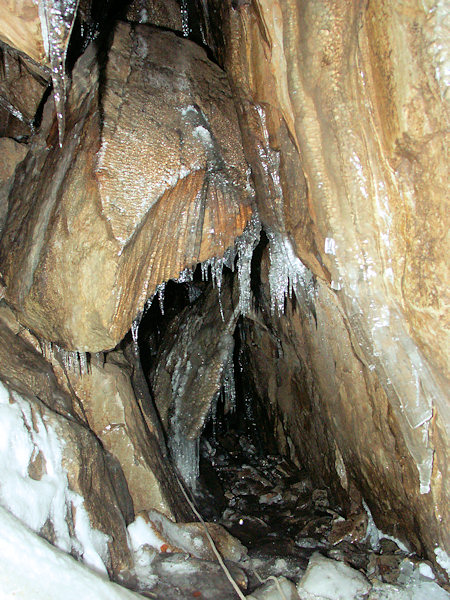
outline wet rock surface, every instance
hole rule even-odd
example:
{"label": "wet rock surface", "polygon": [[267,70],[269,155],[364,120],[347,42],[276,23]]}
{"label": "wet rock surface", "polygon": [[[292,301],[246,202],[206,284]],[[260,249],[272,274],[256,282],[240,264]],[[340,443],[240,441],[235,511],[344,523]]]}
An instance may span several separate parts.
{"label": "wet rock surface", "polygon": [[78,416],[73,406],[75,398],[60,387],[51,366],[31,344],[20,336],[21,328],[3,302],[0,307],[1,361],[1,391],[2,431],[0,448],[1,466],[0,503],[51,543],[72,554],[98,571],[115,576],[131,564],[131,554],[127,544],[126,523],[133,518],[133,506],[120,465],[115,457],[105,451],[94,434]]}
{"label": "wet rock surface", "polygon": [[15,306],[23,323],[33,329],[39,336],[72,350],[94,351],[110,349],[120,341],[159,284],[180,275],[181,271],[213,256],[221,257],[242,231],[251,214],[251,190],[247,184],[247,166],[243,155],[236,113],[225,73],[209,60],[200,47],[171,33],[148,26],[118,23],[106,63],[98,64],[101,51],[91,44],[72,72],[72,85],[65,112],[67,134],[61,149],[51,100],[47,103],[40,133],[33,140],[29,157],[22,166],[9,200],[9,212],[1,242],[1,271],[8,284],[9,301]]}
{"label": "wet rock surface", "polygon": [[[238,563],[247,573],[250,591],[257,598],[282,598],[273,578],[285,578],[296,584],[300,598],[330,598],[334,599],[366,598],[374,583],[383,594],[384,585],[395,584],[402,593],[412,593],[405,585],[423,585],[425,590],[436,576],[430,566],[400,548],[394,541],[384,538],[374,547],[373,543],[374,523],[362,506],[351,515],[345,517],[342,508],[334,503],[330,491],[326,489],[314,489],[307,474],[288,459],[277,454],[267,455],[258,448],[258,435],[239,432],[217,434],[216,439],[202,440],[202,455],[204,463],[215,469],[220,485],[214,485],[216,498],[198,492],[197,503],[211,519],[211,505],[224,506],[220,494],[225,498],[224,508],[216,512],[215,519],[248,548],[248,555]],[[204,484],[208,481],[209,468],[203,468]],[[447,594],[444,590],[436,586],[440,593]],[[262,588],[261,581],[268,581]],[[330,586],[334,591],[329,595]]]}
{"label": "wet rock surface", "polygon": [[[441,211],[447,203],[448,160],[444,146],[448,146],[448,84],[437,65],[444,64],[443,49],[448,38],[448,22],[438,10],[438,1],[427,4],[413,0],[399,8],[386,2],[357,5],[340,0],[331,5],[310,0],[291,1],[213,2],[221,26],[213,28],[224,64],[240,103],[240,114],[246,156],[252,166],[261,218],[268,230],[284,231],[295,248],[295,253],[334,296],[332,312],[341,325],[331,328],[323,338],[330,347],[341,347],[348,331],[355,357],[371,370],[370,378],[376,388],[382,387],[402,443],[402,468],[412,473],[402,480],[408,499],[406,504],[394,490],[396,476],[379,485],[383,467],[371,466],[369,456],[363,471],[354,463],[360,481],[367,473],[369,482],[361,491],[368,500],[389,496],[389,505],[400,515],[412,501],[414,520],[406,526],[410,539],[417,534],[432,560],[436,543],[441,547],[449,547],[448,531],[436,515],[434,506],[449,506],[448,493],[440,483],[448,477],[446,462],[449,415],[447,397],[449,371],[447,345],[448,268],[441,250],[447,246],[448,216]],[[333,367],[313,369],[308,376],[326,390]],[[356,396],[369,414],[373,387],[371,382]],[[333,413],[336,394],[330,395],[317,413]],[[388,528],[396,525],[388,510],[381,510],[380,517]],[[322,455],[330,455],[334,449],[323,439]],[[332,460],[323,462],[323,477],[331,470]],[[345,434],[350,444],[355,434]]]}

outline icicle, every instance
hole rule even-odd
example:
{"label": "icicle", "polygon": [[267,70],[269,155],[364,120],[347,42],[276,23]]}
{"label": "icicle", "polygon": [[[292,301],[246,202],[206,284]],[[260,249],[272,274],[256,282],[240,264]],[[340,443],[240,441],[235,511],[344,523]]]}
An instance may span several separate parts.
{"label": "icicle", "polygon": [[157,286],[157,291],[160,309],[161,310],[161,314],[164,315],[164,295],[166,283],[164,282]]}
{"label": "icicle", "polygon": [[208,281],[209,274],[209,270],[211,267],[211,279],[213,283],[213,286],[217,288],[218,291],[220,310],[223,321],[224,319],[223,309],[221,299],[221,290],[223,274],[224,258],[219,258],[213,257],[201,263],[202,281]]}
{"label": "icicle", "polygon": [[206,262],[201,263],[201,267],[202,281],[208,281],[209,273],[209,265],[210,267],[209,261],[204,261]]}
{"label": "icicle", "polygon": [[53,353],[52,342],[42,341],[41,344],[42,353],[44,358],[48,360],[50,360],[52,356]]}
{"label": "icicle", "polygon": [[185,484],[191,491],[195,492],[199,475],[199,453],[200,437],[192,440],[177,432],[170,440],[170,446],[172,458],[177,469]]}
{"label": "icicle", "polygon": [[190,33],[189,20],[188,1],[186,0],[181,0],[181,7],[180,5],[182,24],[182,32],[184,37],[188,37]]}
{"label": "icicle", "polygon": [[233,356],[231,356],[224,370],[223,381],[224,410],[225,414],[236,412],[236,397],[235,382],[234,371]]}
{"label": "icicle", "polygon": [[53,346],[53,353],[56,349],[56,351],[59,355],[61,361],[65,370],[68,372],[76,373],[79,368],[79,356],[78,352],[68,351],[62,348],[55,344]]}
{"label": "icicle", "polygon": [[142,315],[140,313],[132,323],[131,328],[131,332],[134,345],[137,346],[138,344],[138,335],[140,323]]}
{"label": "icicle", "polygon": [[178,278],[175,280],[179,283],[185,283],[192,282],[193,278],[193,270],[189,268],[185,268],[180,274]]}
{"label": "icicle", "polygon": [[269,280],[271,299],[271,308],[272,312],[276,312],[280,315],[284,313],[285,300],[287,297],[292,298],[293,292],[303,293],[309,300],[314,293],[314,289],[312,273],[307,269],[296,255],[288,238],[277,232],[272,232],[268,231],[270,263]]}
{"label": "icicle", "polygon": [[89,369],[88,368],[88,363],[87,354],[83,352],[79,352],[78,354],[79,362],[79,367],[80,375],[83,376],[87,374],[88,374]]}
{"label": "icicle", "polygon": [[257,213],[255,212],[243,233],[236,241],[238,256],[237,266],[239,285],[239,311],[244,316],[248,315],[251,309],[251,262],[254,250],[260,239],[261,224]]}
{"label": "icicle", "polygon": [[61,147],[63,141],[65,126],[64,108],[66,97],[67,80],[65,70],[65,64],[68,45],[78,7],[79,0],[40,0],[39,13],[45,51],[50,61],[53,86],[53,93],[58,124],[59,142]]}
{"label": "icicle", "polygon": [[196,300],[202,295],[202,291],[194,284],[192,283],[188,283],[188,295],[189,303],[191,304]]}

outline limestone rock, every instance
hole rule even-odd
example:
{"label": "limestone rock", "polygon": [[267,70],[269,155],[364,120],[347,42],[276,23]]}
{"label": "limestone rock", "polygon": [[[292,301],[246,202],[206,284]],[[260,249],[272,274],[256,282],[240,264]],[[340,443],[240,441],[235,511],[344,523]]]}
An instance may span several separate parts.
{"label": "limestone rock", "polygon": [[284,598],[287,600],[299,600],[299,596],[297,592],[295,584],[284,577],[273,577],[266,583],[255,590],[251,595],[247,596],[250,600],[277,600],[280,598]]}
{"label": "limestone rock", "polygon": [[[414,499],[416,515],[430,559],[433,555],[432,529],[449,542],[433,506],[447,507],[448,499],[441,482],[446,478],[445,458],[450,417],[446,392],[448,376],[448,199],[448,82],[443,75],[449,26],[438,4],[410,0],[399,8],[387,2],[371,3],[363,8],[341,0],[330,5],[307,0],[295,3],[288,0],[224,3],[214,2],[222,25],[223,60],[241,104],[239,111],[246,154],[252,167],[261,217],[267,229],[284,232],[305,265],[322,281],[327,283],[336,297],[327,310],[336,326],[325,337],[331,349],[344,345],[339,332],[348,331],[355,355],[375,374],[369,377],[377,398],[387,396],[389,420],[395,421],[395,435],[402,439],[402,468],[409,471],[406,495]],[[329,366],[304,376],[331,393],[323,409],[333,418],[334,395],[329,387],[333,365],[330,359]],[[387,488],[376,483],[384,468],[373,469],[365,457],[365,470],[372,473],[363,495],[375,505]],[[345,402],[372,395],[372,391],[347,396]],[[323,355],[328,361],[335,352],[321,344]],[[340,395],[348,386],[345,380],[335,391]],[[350,436],[339,447],[351,446]],[[391,497],[399,512],[404,509]],[[385,510],[378,514],[387,521]],[[298,396],[305,394],[299,385]]]}
{"label": "limestone rock", "polygon": [[128,528],[132,547],[136,551],[144,545],[150,546],[158,552],[185,553],[197,558],[213,561],[217,560],[205,531],[205,526],[217,549],[224,560],[238,562],[245,558],[247,551],[244,546],[221,526],[214,523],[175,523],[159,512],[153,510],[140,513],[136,519]]}
{"label": "limestone rock", "polygon": [[[418,494],[419,480],[416,465],[409,455],[401,435],[397,418],[375,373],[364,360],[344,317],[337,296],[324,284],[316,281],[312,311],[300,312],[288,301],[286,314],[273,321],[270,315],[270,289],[268,281],[268,253],[263,253],[261,276],[263,283],[259,290],[259,304],[262,310],[250,322],[244,321],[244,347],[243,358],[247,372],[253,374],[248,382],[249,389],[255,391],[261,405],[270,407],[272,428],[277,434],[280,451],[296,455],[302,465],[308,465],[313,481],[329,486],[351,513],[352,501],[361,509],[361,498],[354,492],[355,484],[368,503],[379,528],[395,537],[409,540],[419,554],[427,547],[433,547],[433,540],[446,538],[447,534],[434,519],[434,506],[438,504],[445,515],[448,507],[444,487],[439,485],[440,475],[428,494]],[[445,473],[445,442],[440,441],[439,425],[437,421],[430,430],[431,437],[438,450],[439,470]],[[357,521],[351,535],[362,535],[366,520],[361,514],[361,522]],[[377,490],[375,499],[371,499],[370,490]]]}
{"label": "limestone rock", "polygon": [[[67,133],[63,147],[59,149],[55,125],[34,142],[30,158],[25,162],[10,198],[10,210],[1,244],[0,268],[8,287],[7,297],[17,310],[21,321],[43,337],[69,349],[95,351],[114,347],[129,329],[134,318],[161,282],[178,276],[183,269],[213,256],[221,256],[243,229],[251,213],[246,164],[242,153],[238,123],[225,74],[207,59],[204,51],[190,42],[147,26],[117,25],[100,91],[95,47],[91,46],[79,61],[73,73],[73,82],[66,109]],[[47,107],[44,123],[51,124],[51,107]]]}
{"label": "limestone rock", "polygon": [[[152,570],[159,578],[158,585],[150,590],[158,596],[172,600],[181,600],[192,597],[198,597],[208,600],[215,600],[219,598],[223,600],[233,600],[237,597],[234,589],[218,563],[189,557],[183,554],[160,554],[152,561]],[[236,565],[228,563],[228,567],[232,577],[242,590],[246,590],[247,580],[245,572]]]}
{"label": "limestone rock", "polygon": [[0,234],[6,218],[8,207],[8,198],[13,180],[13,175],[16,167],[24,158],[28,152],[28,148],[12,139],[6,138],[0,138],[0,152],[2,156],[2,162],[0,166]]}
{"label": "limestone rock", "polygon": [[61,389],[48,362],[27,342],[9,327],[15,322],[3,305],[0,312],[1,351],[2,427],[6,428],[1,437],[0,451],[2,464],[1,503],[41,535],[67,552],[72,553],[94,567],[115,574],[129,565],[131,560],[127,543],[126,522],[133,518],[133,508],[124,477],[116,459],[103,450],[96,437],[77,416],[73,408],[71,396]]}
{"label": "limestone rock", "polygon": [[223,384],[225,368],[232,359],[234,344],[233,335],[239,314],[236,308],[237,302],[230,287],[231,278],[226,277],[220,292],[210,286],[209,291],[199,298],[196,303],[185,308],[170,324],[167,328],[157,356],[149,373],[149,377],[159,415],[166,430],[172,455],[176,465],[185,482],[190,487],[195,486],[198,474],[198,444],[201,433],[212,404]]}
{"label": "limestone rock", "polygon": [[104,573],[117,573],[130,563],[124,519],[119,508],[108,465],[100,445],[90,431],[74,420],[70,420],[51,411],[35,397],[9,393],[2,383],[2,426],[13,425],[3,433],[1,501],[3,505],[31,528],[63,550],[73,554],[94,569]]}
{"label": "limestone rock", "polygon": [[175,0],[134,0],[127,5],[126,20],[131,22],[144,24],[146,23],[178,31],[182,31],[181,7],[179,3]]}
{"label": "limestone rock", "polygon": [[[72,387],[80,400],[89,426],[105,447],[120,463],[136,513],[151,509],[156,509],[173,518],[177,508],[172,505],[172,496],[168,495],[162,482],[169,479],[170,465],[168,464],[158,470],[155,464],[154,455],[160,450],[156,447],[135,396],[130,376],[130,367],[126,361],[121,365],[114,361],[112,355],[107,362],[91,360],[89,371],[81,376],[71,376]],[[175,492],[179,491],[178,486],[174,480]]]}
{"label": "limestone rock", "polygon": [[323,557],[319,553],[315,553],[310,560],[305,574],[297,587],[298,592],[301,600],[362,600],[366,598],[371,588],[370,584],[364,576],[359,572],[345,564]]}
{"label": "limestone rock", "polygon": [[29,56],[35,61],[39,63],[45,61],[45,52],[39,15],[39,5],[31,0],[22,1],[14,0],[7,0],[0,8],[0,39],[4,42]]}
{"label": "limestone rock", "polygon": [[[0,105],[2,109],[8,111],[12,117],[18,119],[23,127],[22,136],[30,136],[34,130],[34,121],[37,111],[50,80],[50,75],[47,69],[41,68],[25,57],[4,45],[0,45],[0,62],[1,66],[0,85]],[[0,130],[0,135],[19,138],[19,133],[4,126]]]}

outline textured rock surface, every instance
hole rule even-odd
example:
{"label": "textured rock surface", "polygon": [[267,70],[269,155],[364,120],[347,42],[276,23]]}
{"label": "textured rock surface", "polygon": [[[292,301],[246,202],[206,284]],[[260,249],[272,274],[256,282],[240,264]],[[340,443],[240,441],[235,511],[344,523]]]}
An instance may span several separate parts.
{"label": "textured rock surface", "polygon": [[23,160],[27,153],[28,148],[12,139],[8,138],[0,138],[0,151],[3,160],[0,166],[0,232],[2,231],[6,217],[8,208],[8,198],[13,181],[13,177],[16,166]]}
{"label": "textured rock surface", "polygon": [[1,118],[0,135],[18,138],[20,136],[29,136],[33,133],[34,121],[37,111],[50,80],[49,72],[35,64],[30,60],[4,45],[0,45],[0,109],[12,115],[9,125],[5,118]]}
{"label": "textured rock surface", "polygon": [[[99,97],[96,51],[92,45],[77,65],[66,111],[67,133],[62,149],[58,147],[55,126],[35,140],[30,158],[22,168],[10,199],[11,208],[2,241],[1,269],[8,286],[8,297],[19,313],[22,321],[39,335],[70,349],[95,351],[115,347],[158,284],[178,275],[184,268],[213,256],[221,256],[243,229],[250,215],[246,168],[235,111],[225,74],[206,58],[205,52],[190,42],[143,25],[134,27],[118,24],[110,51]],[[47,106],[46,122],[51,120]]]}
{"label": "textured rock surface", "polygon": [[[260,289],[260,310],[252,319],[244,321],[244,342],[243,363],[247,372],[252,374],[247,383],[260,399],[260,411],[269,415],[283,452],[291,452],[293,443],[301,465],[309,467],[316,483],[331,487],[336,495],[350,508],[350,502],[360,503],[361,499],[355,492],[356,487],[369,504],[378,526],[385,532],[409,540],[419,553],[433,549],[437,541],[445,548],[448,533],[440,524],[448,519],[448,498],[444,482],[448,476],[445,461],[446,443],[439,417],[430,424],[430,442],[435,448],[435,472],[430,494],[419,494],[420,483],[418,470],[402,438],[398,417],[376,375],[357,344],[336,294],[321,282],[317,282],[311,310],[288,302],[286,315],[274,318],[270,313],[270,290],[267,282],[269,261],[266,253],[262,266],[262,280],[267,283]],[[440,516],[435,518],[436,506]],[[371,496],[378,489],[376,497]]]}
{"label": "textured rock surface", "polygon": [[[223,35],[221,56],[241,102],[240,115],[246,152],[254,173],[261,218],[267,227],[287,232],[303,262],[330,288],[327,312],[335,327],[328,329],[321,343],[326,356],[351,340],[352,375],[358,376],[357,360],[371,370],[377,407],[387,401],[385,420],[393,422],[402,466],[415,475],[404,480],[402,495],[386,493],[391,509],[402,515],[404,507],[397,499],[405,495],[416,504],[414,515],[431,557],[437,539],[446,545],[442,514],[448,502],[444,482],[449,414],[446,391],[448,372],[448,270],[447,133],[448,111],[445,70],[447,25],[439,3],[424,4],[411,0],[399,6],[388,3],[326,3],[259,0],[255,3],[213,4],[221,13]],[[370,483],[364,494],[378,502],[387,489],[379,485],[378,471],[368,458],[364,468]],[[372,404],[366,391],[354,391],[344,399],[339,409],[349,413],[351,404]],[[308,371],[320,389],[327,389],[333,378],[325,368]],[[355,434],[365,444],[363,433],[354,433],[350,418],[341,427],[349,449]],[[332,392],[321,410],[334,414],[336,395]],[[391,453],[387,439],[369,452]]]}
{"label": "textured rock surface", "polygon": [[162,2],[159,0],[134,0],[127,5],[126,20],[135,23],[146,23],[178,31],[182,31],[182,23],[180,5],[176,0],[166,0]]}
{"label": "textured rock surface", "polygon": [[[164,438],[158,428],[158,417],[148,409],[152,399],[147,395],[143,395],[137,385],[133,367],[120,352],[112,352],[105,356],[101,354],[91,357],[88,365],[81,369],[77,357],[67,358],[61,357],[62,351],[48,350],[48,357],[51,361],[60,385],[75,395],[77,408],[82,417],[101,442],[103,446],[120,464],[126,483],[127,491],[131,496],[135,512],[156,509],[173,518],[181,519],[192,518],[191,512],[187,510],[171,465],[168,461]],[[71,363],[71,367],[66,367],[67,363]]]}
{"label": "textured rock surface", "polygon": [[[104,452],[96,437],[77,417],[73,409],[71,397],[59,387],[49,364],[34,349],[31,345],[20,338],[8,325],[13,323],[9,314],[2,306],[0,324],[2,341],[1,380],[10,392],[10,402],[3,407],[23,416],[23,435],[28,435],[27,447],[34,448],[25,472],[20,472],[25,455],[16,455],[26,442],[21,441],[21,430],[9,429],[6,438],[2,438],[2,452],[10,452],[6,460],[11,461],[12,477],[20,477],[25,490],[27,475],[36,482],[30,490],[35,490],[38,495],[21,496],[19,484],[15,490],[10,488],[10,479],[3,474],[2,485],[2,503],[32,527],[40,521],[35,515],[42,511],[47,496],[52,499],[48,522],[40,523],[39,534],[96,567],[98,559],[90,552],[107,542],[109,556],[101,556],[103,562],[110,572],[116,574],[130,564],[131,558],[128,550],[125,519],[133,518],[133,508],[120,467],[113,457]],[[101,533],[89,534],[89,527]]]}
{"label": "textured rock surface", "polygon": [[209,285],[208,291],[193,304],[185,308],[170,324],[165,333],[149,374],[149,379],[158,411],[169,440],[169,444],[175,463],[186,483],[192,488],[198,476],[198,449],[199,439],[212,406],[223,384],[225,368],[233,359],[234,342],[233,335],[239,314],[236,307],[237,299],[232,296],[231,277],[227,277],[221,293],[222,300],[219,304],[218,291]]}
{"label": "textured rock surface", "polygon": [[39,16],[39,5],[31,0],[22,1],[14,0],[6,0],[0,8],[0,38],[2,41],[26,54],[37,62],[45,61],[45,52],[41,29],[41,22]]}

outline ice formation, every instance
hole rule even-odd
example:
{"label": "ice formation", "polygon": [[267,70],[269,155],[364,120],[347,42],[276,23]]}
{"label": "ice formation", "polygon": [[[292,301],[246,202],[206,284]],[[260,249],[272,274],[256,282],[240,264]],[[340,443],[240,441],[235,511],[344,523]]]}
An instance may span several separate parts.
{"label": "ice formation", "polygon": [[64,110],[67,88],[67,78],[65,68],[67,50],[78,7],[79,0],[39,0],[39,13],[45,51],[50,61],[53,86],[53,93],[58,123],[59,141],[61,147],[64,138],[65,122]]}
{"label": "ice formation", "polygon": [[432,56],[435,69],[435,76],[440,87],[442,99],[447,99],[448,91],[450,84],[450,46],[449,42],[450,36],[449,7],[448,0],[424,0],[423,3],[428,15],[428,26],[430,43],[429,50]]}
{"label": "ice formation", "polygon": [[182,32],[184,37],[188,37],[191,31],[189,24],[188,0],[181,0],[180,7],[181,12],[182,28]]}
{"label": "ice formation", "polygon": [[[66,552],[72,552],[81,557],[86,564],[101,573],[107,574],[106,565],[109,561],[108,536],[92,528],[84,504],[84,499],[69,488],[67,473],[63,466],[63,445],[56,432],[40,415],[37,411],[32,411],[29,403],[15,392],[10,392],[0,381],[0,504],[8,510],[35,532],[39,533],[47,522],[51,522],[57,547]],[[45,471],[39,479],[32,478],[29,473],[29,467],[39,456],[45,466]],[[70,529],[66,518],[74,513],[75,532]]]}
{"label": "ice formation", "polygon": [[75,351],[67,351],[55,343],[42,341],[41,344],[42,352],[44,357],[50,360],[53,358],[60,361],[67,373],[79,374],[81,376],[88,374],[90,367],[90,362],[87,353]]}
{"label": "ice formation", "polygon": [[230,359],[226,365],[224,369],[223,380],[223,384],[221,392],[223,396],[224,410],[225,414],[231,413],[236,410],[236,393],[235,384],[234,367],[233,356],[231,355]]}
{"label": "ice formation", "polygon": [[444,569],[449,577],[450,577],[450,558],[446,552],[442,548],[438,547],[434,550],[435,554],[437,563]]}
{"label": "ice formation", "polygon": [[301,598],[309,599],[316,598],[331,600],[362,600],[367,597],[371,586],[367,579],[358,571],[343,563],[324,557],[317,552],[311,558],[304,576],[298,585],[298,591]]}
{"label": "ice formation", "polygon": [[363,498],[362,502],[363,506],[368,518],[367,525],[367,532],[365,540],[368,540],[371,546],[374,551],[378,551],[380,546],[380,540],[384,538],[392,541],[404,552],[408,554],[411,550],[399,539],[389,535],[378,529],[375,523],[371,512],[367,504]]}
{"label": "ice formation", "polygon": [[314,282],[312,273],[304,265],[295,253],[291,243],[288,238],[280,233],[268,230],[270,263],[269,276],[269,280],[271,300],[271,310],[279,314],[283,314],[285,309],[285,301],[287,297],[291,298],[294,292],[298,298],[302,298],[309,304],[314,296]]}

